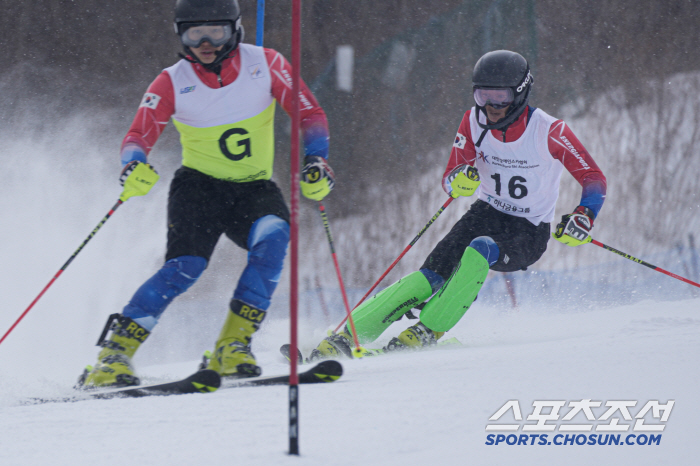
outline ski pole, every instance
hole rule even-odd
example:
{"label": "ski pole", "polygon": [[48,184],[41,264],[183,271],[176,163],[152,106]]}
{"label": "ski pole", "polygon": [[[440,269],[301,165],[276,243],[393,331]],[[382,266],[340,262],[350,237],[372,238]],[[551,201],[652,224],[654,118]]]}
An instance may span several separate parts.
{"label": "ski pole", "polygon": [[594,239],[591,239],[591,243],[604,249],[608,250],[617,254],[625,258],[650,268],[656,271],[667,275],[689,284],[700,288],[700,284],[697,283],[656,266],[648,263],[642,260],[604,244]]}
{"label": "ski pole", "polygon": [[363,350],[360,345],[351,312],[337,258],[334,247],[334,244],[328,219],[323,204],[319,200],[319,209],[320,213],[328,240],[336,271],[347,315],[344,321],[349,319],[355,346],[354,353],[355,351],[355,357],[362,357]]}
{"label": "ski pole", "polygon": [[[432,224],[454,199],[455,198],[449,197],[447,201],[442,205],[430,220],[420,231],[417,235],[389,267],[360,300],[355,306],[353,310],[357,308],[386,276],[408,251],[420,238],[424,233]],[[347,316],[336,328],[333,333],[336,333],[347,320]]]}
{"label": "ski pole", "polygon": [[31,303],[29,306],[20,316],[3,336],[0,340],[0,345],[26,315],[54,282],[63,272],[98,231],[124,201],[120,199],[117,202],[100,222],[92,231],[88,236],[68,260],[60,269],[39,294]]}

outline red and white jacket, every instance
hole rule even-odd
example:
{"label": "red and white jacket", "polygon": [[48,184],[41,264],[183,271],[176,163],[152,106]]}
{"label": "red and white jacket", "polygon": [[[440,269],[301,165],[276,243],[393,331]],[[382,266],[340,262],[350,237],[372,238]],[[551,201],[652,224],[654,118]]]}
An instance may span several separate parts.
{"label": "red and white jacket", "polygon": [[[542,141],[542,151],[549,154],[553,159],[560,162],[582,186],[582,196],[580,204],[589,208],[597,215],[604,201],[607,185],[606,178],[591,156],[569,127],[564,121],[547,116],[552,122],[546,135],[546,142]],[[471,118],[476,109],[472,108],[466,112],[461,122],[443,177],[443,189],[450,195],[451,189],[448,178],[455,167],[465,164],[475,166],[479,150],[475,145],[473,134],[482,134],[482,127],[472,128]],[[504,134],[501,130],[491,130],[491,135],[500,142],[505,142],[504,147],[510,143],[520,140],[528,126],[528,115],[542,111],[529,106],[512,125],[508,127]],[[558,182],[556,186],[549,186],[548,189],[558,191]],[[509,212],[515,215],[527,217],[524,213]],[[482,177],[482,183],[493,182]]]}
{"label": "red and white jacket", "polygon": [[[148,155],[175,111],[175,92],[169,73],[164,70],[148,87],[146,94],[154,94],[160,98],[156,107],[145,105],[140,106],[128,132],[122,143],[122,151],[125,146],[135,144]],[[302,80],[300,88],[301,116],[301,131],[307,155],[317,155],[327,159],[328,153],[328,125],[325,113],[307,86]],[[292,112],[292,71],[291,66],[284,56],[275,50],[265,48],[264,52],[271,74],[271,94],[288,114]],[[219,76],[197,63],[190,64],[203,83],[212,88],[223,87],[235,81],[240,74],[241,58],[237,52],[233,57],[223,60]],[[129,162],[123,159],[122,163]]]}

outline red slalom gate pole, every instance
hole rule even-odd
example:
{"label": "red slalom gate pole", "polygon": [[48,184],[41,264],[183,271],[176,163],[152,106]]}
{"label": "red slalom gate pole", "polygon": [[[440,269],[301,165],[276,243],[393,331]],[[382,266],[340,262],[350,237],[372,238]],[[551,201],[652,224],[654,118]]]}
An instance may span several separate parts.
{"label": "red slalom gate pole", "polygon": [[594,239],[591,239],[591,243],[604,249],[608,250],[617,254],[625,258],[650,268],[656,271],[667,275],[676,279],[684,282],[694,286],[700,288],[700,284],[680,276],[656,266],[648,263],[642,260],[604,244]]}
{"label": "red slalom gate pole", "polygon": [[106,215],[88,236],[73,254],[54,276],[27,308],[0,339],[0,345],[33,307],[49,288],[58,278],[69,265],[98,231],[124,201],[119,199]]}
{"label": "red slalom gate pole", "polygon": [[[292,101],[291,158],[291,181],[290,188],[291,192],[290,233],[290,344],[291,354],[296,355],[298,346],[297,338],[298,304],[298,234],[299,200],[299,163],[300,102],[299,97],[300,88],[301,50],[301,0],[292,0]],[[299,455],[299,446],[298,377],[297,358],[293,356],[290,361],[289,396],[289,455]]]}
{"label": "red slalom gate pole", "polygon": [[335,251],[334,244],[328,219],[323,205],[319,200],[319,209],[323,222],[330,248],[333,260],[343,299],[346,311],[346,320],[349,319],[356,352],[359,357],[362,353],[353,318],[352,318],[348,300],[337,258]]}
{"label": "red slalom gate pole", "polygon": [[[397,258],[366,293],[355,306],[353,310],[357,308],[370,294],[376,287],[411,248],[420,238],[424,233],[448,206],[452,202],[454,198],[450,197],[448,199],[435,214]],[[338,331],[347,320],[347,315],[336,328],[333,333],[337,333]]]}

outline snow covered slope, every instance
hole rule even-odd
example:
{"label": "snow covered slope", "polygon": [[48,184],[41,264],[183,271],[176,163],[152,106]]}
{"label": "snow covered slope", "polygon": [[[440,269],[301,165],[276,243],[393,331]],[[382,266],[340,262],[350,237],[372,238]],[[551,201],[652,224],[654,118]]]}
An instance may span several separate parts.
{"label": "snow covered slope", "polygon": [[[553,309],[525,309],[508,313],[475,305],[449,336],[458,337],[463,346],[344,362],[345,375],[338,383],[300,388],[300,458],[287,456],[287,386],[242,388],[207,394],[23,406],[19,405],[27,396],[60,394],[69,391],[70,377],[42,377],[40,360],[9,364],[6,357],[0,367],[0,465],[178,465],[183,464],[298,465],[504,465],[595,464],[696,465],[700,452],[697,423],[700,356],[700,299],[667,303],[647,302],[630,306],[574,313]],[[488,421],[508,400],[519,400],[524,425],[535,400],[586,401],[634,400],[638,404],[629,410],[633,418],[649,400],[676,401],[657,445],[607,445],[529,445],[487,445],[487,424],[513,422],[512,411],[496,421]],[[269,321],[254,347],[267,375],[286,371],[287,367],[276,348],[287,339],[287,323],[282,319]],[[189,374],[197,363],[193,362],[139,368],[141,375],[152,381]],[[580,415],[573,420],[580,424],[606,424],[617,417],[620,424],[634,424],[617,412],[611,419],[588,421]],[[399,320],[382,338],[387,339],[407,325]],[[591,432],[548,432],[549,442],[558,434],[595,434]],[[306,350],[313,345],[315,334],[301,341]],[[598,420],[608,408],[593,409]],[[67,363],[65,373],[71,376],[76,369]],[[558,416],[563,426],[568,407]],[[646,423],[660,423],[648,413]],[[494,432],[498,434],[523,434],[522,427],[517,432]],[[634,433],[631,426],[621,437]]]}

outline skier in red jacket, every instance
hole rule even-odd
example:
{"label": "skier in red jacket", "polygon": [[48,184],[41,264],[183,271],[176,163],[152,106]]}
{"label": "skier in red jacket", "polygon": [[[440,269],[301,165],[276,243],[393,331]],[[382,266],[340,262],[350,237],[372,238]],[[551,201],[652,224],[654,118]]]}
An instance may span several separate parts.
{"label": "skier in red jacket", "polygon": [[[405,330],[390,341],[386,349],[391,350],[422,347],[435,344],[441,336],[455,326],[474,301],[489,271],[512,272],[525,269],[536,262],[545,252],[555,211],[562,171],[566,168],[582,186],[582,197],[579,205],[558,224],[553,235],[559,242],[575,247],[590,241],[590,231],[605,199],[606,179],[584,147],[565,123],[527,104],[533,79],[527,60],[515,52],[500,50],[486,53],[475,65],[472,81],[476,106],[466,112],[459,127],[442,181],[443,189],[453,197],[477,195],[478,199],[431,252],[419,270],[406,276],[357,307],[352,314],[360,343],[374,341],[394,322],[432,296],[422,309],[419,322]],[[343,355],[351,356],[351,335],[347,325],[344,330],[325,339],[312,353],[311,359]]]}

